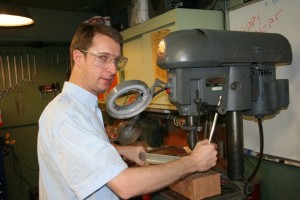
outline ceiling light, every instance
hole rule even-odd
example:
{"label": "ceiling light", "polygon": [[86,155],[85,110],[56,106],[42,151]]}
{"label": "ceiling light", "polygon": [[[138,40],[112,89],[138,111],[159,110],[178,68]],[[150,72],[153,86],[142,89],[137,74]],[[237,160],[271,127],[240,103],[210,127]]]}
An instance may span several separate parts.
{"label": "ceiling light", "polygon": [[4,1],[0,1],[0,27],[12,27],[29,25],[34,23],[34,22],[29,13],[27,9],[23,7],[21,7],[15,4]]}

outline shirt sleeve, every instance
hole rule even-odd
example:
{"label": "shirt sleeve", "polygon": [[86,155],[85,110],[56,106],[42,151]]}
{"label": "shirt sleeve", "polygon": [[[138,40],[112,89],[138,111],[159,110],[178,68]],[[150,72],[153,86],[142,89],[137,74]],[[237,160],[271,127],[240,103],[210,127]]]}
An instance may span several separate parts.
{"label": "shirt sleeve", "polygon": [[69,185],[79,199],[83,199],[90,195],[102,187],[127,167],[125,163],[114,147],[105,139],[106,137],[104,130],[98,130],[91,124],[87,118],[75,118],[67,120],[59,126],[54,135],[54,149],[57,156],[56,164],[61,171],[67,184]]}

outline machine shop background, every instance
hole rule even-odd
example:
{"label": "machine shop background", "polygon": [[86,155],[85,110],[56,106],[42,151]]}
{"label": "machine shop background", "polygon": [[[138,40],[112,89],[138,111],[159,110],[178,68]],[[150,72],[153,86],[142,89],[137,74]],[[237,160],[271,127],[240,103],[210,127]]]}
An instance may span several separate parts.
{"label": "machine shop background", "polygon": [[[264,123],[265,137],[265,154],[268,154],[288,159],[296,160],[300,161],[300,152],[297,144],[300,139],[299,131],[300,127],[298,120],[300,116],[297,111],[299,106],[299,77],[297,76],[299,73],[299,42],[300,44],[299,37],[296,33],[299,27],[295,22],[298,18],[295,14],[299,8],[298,1],[292,0],[287,1],[262,1],[237,10],[230,11],[230,30],[247,31],[251,32],[272,33],[277,33],[281,34],[288,39],[292,47],[293,55],[293,60],[291,65],[280,65],[276,67],[276,74],[279,79],[289,79],[289,91],[290,103],[288,107],[282,110],[275,115],[265,119]],[[258,146],[256,134],[254,133],[256,126],[251,119],[244,120],[246,141],[246,147],[257,151]],[[240,16],[242,12],[244,16]]]}
{"label": "machine shop background", "polygon": [[[293,53],[293,60],[291,65],[284,65],[276,67],[277,78],[289,79],[289,91],[290,103],[288,107],[279,112],[274,116],[266,117],[263,123],[265,135],[264,136],[265,145],[264,152],[265,155],[263,165],[260,169],[257,176],[261,179],[262,199],[298,199],[300,196],[297,186],[295,186],[300,179],[298,175],[300,155],[299,146],[300,136],[299,131],[300,127],[299,120],[299,108],[300,104],[299,97],[299,73],[300,57],[299,48],[300,42],[299,37],[296,33],[299,27],[299,16],[297,13],[300,7],[298,0],[284,0],[278,1],[264,0],[239,9],[233,10],[229,12],[229,29],[239,31],[261,32],[272,33],[279,33],[285,36],[291,44]],[[259,147],[258,136],[256,130],[258,129],[254,119],[250,117],[246,117],[244,121],[244,132],[245,148],[258,152]],[[265,190],[269,190],[270,194],[263,194]],[[283,183],[287,184],[286,188]]]}
{"label": "machine shop background", "polygon": [[[1,94],[0,105],[2,120],[2,125],[0,131],[2,146],[4,170],[2,169],[1,181],[1,198],[7,197],[7,199],[29,199],[29,190],[38,185],[38,177],[37,146],[38,120],[41,113],[47,104],[60,92],[64,82],[68,79],[69,73],[69,45],[73,34],[78,24],[94,15],[87,13],[78,13],[39,9],[31,8],[30,12],[32,16],[37,19],[36,26],[29,28],[25,28],[7,29],[1,28],[0,33],[1,37],[0,46]],[[5,87],[3,84],[3,78],[6,82]],[[5,180],[6,185],[2,184]],[[5,185],[7,194],[5,194]]]}
{"label": "machine shop background", "polygon": [[[5,178],[6,184],[7,196],[9,200],[20,200],[31,199],[28,191],[38,185],[38,169],[36,149],[36,141],[38,129],[37,121],[42,111],[49,101],[59,93],[68,76],[69,70],[69,58],[68,45],[77,25],[96,14],[59,11],[30,8],[31,14],[38,22],[34,29],[0,29],[0,55],[3,65],[3,70],[6,81],[6,88],[2,87],[3,81],[2,72],[0,78],[0,105],[2,120],[2,125],[0,129],[0,136],[2,140],[7,140],[14,145],[14,151],[6,147],[3,152],[3,161],[5,177],[0,177],[1,183]],[[263,161],[257,176],[261,184],[261,199],[284,199],[295,200],[300,198],[299,184],[300,176],[300,167],[282,163],[286,160],[267,159]],[[187,146],[185,132],[174,125],[174,120],[177,116],[172,114],[145,112],[143,116],[155,127],[155,131],[163,131],[164,145]],[[245,161],[246,173],[251,173],[257,160],[255,156],[248,156]],[[290,0],[262,0],[258,3],[262,5],[267,3],[271,6],[275,6],[275,2],[288,4]],[[289,144],[293,143],[292,149],[298,148],[299,136],[299,128],[296,137],[291,139],[285,146],[289,149]],[[225,128],[221,118],[218,123],[217,131],[222,139]],[[299,60],[299,41],[294,48],[294,59]],[[16,87],[16,78],[14,64],[14,57],[16,58],[18,81],[21,87]],[[293,109],[299,110],[299,99],[291,101]],[[9,89],[9,76],[7,58],[10,63],[10,73],[13,89]],[[154,136],[155,145],[161,145],[162,140],[161,136]],[[23,57],[24,75],[26,81],[22,81],[21,63],[20,58]],[[105,116],[105,124],[111,124],[115,123],[114,119]],[[28,70],[27,54],[30,62],[30,76]],[[284,67],[284,70],[291,70],[297,66]],[[294,92],[299,84],[293,82]],[[299,28],[299,21],[291,25]],[[16,156],[20,164],[16,166]],[[280,145],[275,149],[280,152]],[[300,8],[299,1],[295,6]],[[286,138],[283,132],[280,137]],[[249,138],[255,142],[257,138]],[[36,45],[35,41],[42,41]],[[31,75],[32,82],[28,82]],[[4,88],[10,92],[3,92]],[[291,98],[294,93],[290,93]]]}

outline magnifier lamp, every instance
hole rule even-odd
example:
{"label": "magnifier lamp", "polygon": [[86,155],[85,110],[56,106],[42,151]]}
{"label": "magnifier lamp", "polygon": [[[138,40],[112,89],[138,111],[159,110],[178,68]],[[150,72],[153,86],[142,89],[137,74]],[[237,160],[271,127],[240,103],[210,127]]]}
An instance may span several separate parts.
{"label": "magnifier lamp", "polygon": [[[118,140],[121,145],[128,145],[134,142],[141,134],[141,129],[136,125],[139,120],[141,112],[145,110],[150,103],[153,97],[158,94],[166,88],[166,83],[163,82],[157,79],[153,85],[150,90],[147,84],[142,81],[138,80],[132,80],[124,81],[112,89],[108,95],[106,99],[106,106],[108,114],[113,117],[117,119],[124,119],[133,118],[128,122],[121,122],[117,127],[118,136]],[[160,88],[157,90],[155,89]]]}

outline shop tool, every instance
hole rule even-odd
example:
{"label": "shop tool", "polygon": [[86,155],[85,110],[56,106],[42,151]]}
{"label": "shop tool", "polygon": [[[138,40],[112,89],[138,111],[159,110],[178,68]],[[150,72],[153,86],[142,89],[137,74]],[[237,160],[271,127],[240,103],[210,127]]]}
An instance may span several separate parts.
{"label": "shop tool", "polygon": [[[176,31],[169,34],[159,43],[157,58],[157,65],[168,72],[166,87],[170,102],[176,106],[179,115],[186,118],[186,125],[180,127],[187,132],[187,139],[190,149],[194,148],[198,140],[198,133],[202,128],[201,116],[215,113],[225,115],[226,121],[227,173],[222,175],[231,183],[228,191],[215,199],[245,200],[253,190],[252,180],[259,167],[259,161],[253,173],[249,178],[245,177],[243,154],[244,150],[243,131],[243,115],[256,116],[261,127],[261,118],[270,115],[275,115],[279,110],[289,105],[289,83],[287,79],[276,79],[276,65],[291,64],[292,60],[292,50],[289,42],[283,35],[272,33],[259,33],[215,30],[195,29]],[[116,96],[109,96],[106,100],[109,114],[116,117],[120,114],[122,117],[131,115],[136,109],[132,108],[134,104],[144,109],[151,102],[145,97],[152,98],[153,91],[144,88],[140,90],[141,83],[135,86],[130,85],[128,81],[123,81],[119,87],[123,89],[119,94],[113,90]],[[114,106],[117,98],[129,92],[130,90],[141,92],[135,102],[125,106]],[[263,156],[263,147],[259,154]]]}
{"label": "shop tool", "polygon": [[13,56],[14,67],[15,73],[15,78],[16,86],[14,86],[18,89],[16,90],[19,90],[21,86],[20,86],[18,78],[17,62],[17,57],[15,53]]}
{"label": "shop tool", "polygon": [[7,61],[7,69],[8,73],[9,85],[8,87],[9,91],[13,91],[14,89],[13,85],[12,84],[11,70],[10,63],[10,58],[9,54],[6,55]]}
{"label": "shop tool", "polygon": [[[187,125],[181,128],[187,131],[189,148],[193,149],[197,141],[197,131],[202,128],[198,120],[200,116],[213,112],[225,115],[226,122],[227,156],[227,176],[237,188],[224,195],[222,199],[246,199],[253,190],[252,180],[259,167],[259,162],[250,178],[245,177],[243,154],[244,149],[243,132],[243,115],[255,116],[260,124],[263,116],[275,115],[277,111],[289,105],[288,79],[276,79],[276,65],[292,63],[292,52],[290,43],[283,35],[272,33],[260,33],[214,30],[196,29],[194,30],[184,30],[170,33],[160,42],[157,61],[159,67],[168,71],[168,84],[170,102],[175,105],[180,115],[186,117]],[[259,154],[263,155],[263,148]],[[218,98],[223,97],[221,102]]]}
{"label": "shop tool", "polygon": [[21,79],[22,77],[21,81],[26,82],[26,81],[24,73],[24,65],[23,60],[23,56],[21,53],[20,57],[20,61],[21,71]]}
{"label": "shop tool", "polygon": [[30,55],[28,52],[26,55],[27,63],[28,77],[28,83],[33,83],[31,76],[31,68],[30,59]]}
{"label": "shop tool", "polygon": [[4,72],[3,59],[2,54],[0,57],[0,64],[2,77],[3,85],[3,89],[0,96],[2,99],[3,95],[4,95],[8,94],[8,91],[6,87],[6,81]]}

